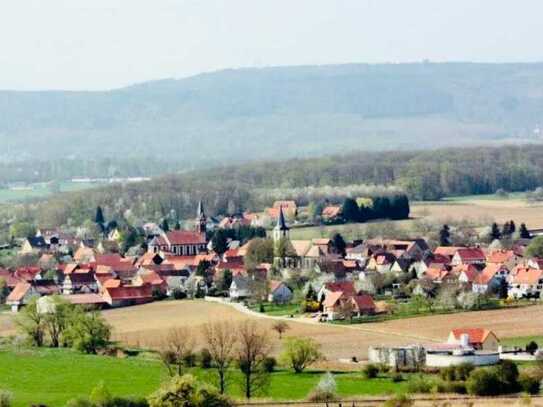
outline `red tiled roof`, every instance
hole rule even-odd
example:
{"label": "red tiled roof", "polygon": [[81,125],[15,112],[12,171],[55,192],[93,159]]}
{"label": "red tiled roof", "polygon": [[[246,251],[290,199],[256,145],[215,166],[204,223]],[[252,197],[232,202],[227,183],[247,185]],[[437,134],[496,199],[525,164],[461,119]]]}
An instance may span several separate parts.
{"label": "red tiled roof", "polygon": [[345,293],[345,295],[349,296],[353,296],[357,293],[354,287],[354,283],[351,281],[345,281],[343,282],[331,282],[325,283],[325,288],[327,291],[334,292],[338,292]]}
{"label": "red tiled roof", "polygon": [[491,332],[489,330],[482,328],[460,328],[458,329],[454,329],[451,331],[456,340],[460,340],[462,335],[467,334],[469,337],[469,344],[482,344],[486,339]]}
{"label": "red tiled roof", "polygon": [[326,218],[333,218],[337,217],[341,214],[342,208],[341,206],[326,206],[322,211],[322,216]]}
{"label": "red tiled roof", "polygon": [[77,305],[103,304],[107,302],[99,295],[92,293],[82,294],[63,295],[62,297],[68,301],[72,304]]}
{"label": "red tiled roof", "polygon": [[352,298],[354,302],[355,306],[358,310],[359,312],[366,311],[374,311],[375,309],[375,304],[372,297],[370,295],[364,294],[362,295],[357,295],[353,297]]}
{"label": "red tiled roof", "polygon": [[456,252],[462,261],[465,261],[486,260],[486,257],[483,251],[479,248],[462,248],[457,250],[457,252]]}
{"label": "red tiled roof", "polygon": [[515,253],[511,250],[496,250],[487,254],[487,262],[490,263],[504,263],[510,260],[515,257]]}
{"label": "red tiled roof", "polygon": [[15,287],[6,299],[6,303],[14,302],[18,302],[22,300],[28,291],[31,287],[30,283],[25,282],[21,282],[15,285]]}
{"label": "red tiled roof", "polygon": [[523,284],[534,285],[538,283],[543,277],[543,270],[534,269],[525,266],[519,265],[512,270],[511,277],[511,283],[516,284]]}
{"label": "red tiled roof", "polygon": [[440,246],[435,249],[433,253],[437,255],[441,255],[451,257],[457,252],[457,250],[461,249],[463,247],[447,246]]}
{"label": "red tiled roof", "polygon": [[96,265],[115,266],[123,262],[124,258],[117,253],[113,253],[111,254],[97,254],[95,257],[95,261]]}
{"label": "red tiled roof", "polygon": [[200,233],[191,231],[171,231],[167,233],[167,237],[171,245],[178,245],[199,244],[206,244],[206,239],[205,234]]}
{"label": "red tiled roof", "polygon": [[113,301],[127,300],[148,299],[152,299],[152,285],[147,284],[140,286],[132,286],[110,287],[106,287],[104,291],[106,292]]}
{"label": "red tiled roof", "polygon": [[326,307],[334,307],[340,298],[344,296],[344,293],[341,291],[334,291],[327,293],[327,294],[323,302],[323,306]]}
{"label": "red tiled roof", "polygon": [[295,201],[293,200],[284,200],[280,201],[275,201],[273,205],[273,208],[278,209],[281,207],[285,210],[290,210],[290,209],[294,210],[297,209],[297,205]]}
{"label": "red tiled roof", "polygon": [[38,267],[21,267],[16,270],[14,274],[15,277],[28,282],[33,280],[36,276],[36,275],[40,273],[41,269]]}

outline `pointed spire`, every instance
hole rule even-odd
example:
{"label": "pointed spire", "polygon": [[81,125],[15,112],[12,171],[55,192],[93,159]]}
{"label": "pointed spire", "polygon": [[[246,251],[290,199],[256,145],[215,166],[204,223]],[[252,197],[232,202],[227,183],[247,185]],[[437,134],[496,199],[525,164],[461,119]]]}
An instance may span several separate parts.
{"label": "pointed spire", "polygon": [[205,217],[205,214],[202,200],[200,200],[198,204],[197,213],[198,220],[199,219],[201,219]]}
{"label": "pointed spire", "polygon": [[282,231],[290,230],[289,229],[285,221],[285,217],[284,215],[282,206],[280,206],[279,210],[279,214],[277,223],[276,228]]}

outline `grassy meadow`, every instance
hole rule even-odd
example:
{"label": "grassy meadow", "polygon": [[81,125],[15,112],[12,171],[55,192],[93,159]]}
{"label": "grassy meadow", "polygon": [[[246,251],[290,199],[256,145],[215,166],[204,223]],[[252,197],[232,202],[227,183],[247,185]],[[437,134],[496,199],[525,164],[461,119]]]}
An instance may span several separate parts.
{"label": "grassy meadow", "polygon": [[[41,403],[51,407],[64,406],[69,399],[88,395],[102,380],[113,395],[129,397],[146,397],[158,388],[162,382],[168,380],[168,376],[162,364],[151,355],[124,358],[90,355],[83,355],[67,349],[25,349],[19,350],[0,348],[0,389],[7,390],[13,394],[13,407],[26,407],[33,404]],[[283,369],[271,374],[269,388],[258,397],[275,400],[303,400],[319,381],[323,371],[309,371],[298,374]],[[407,382],[394,383],[389,377],[366,380],[360,372],[336,372],[335,376],[339,394],[346,397],[351,396],[382,395],[405,391]],[[228,392],[231,397],[241,400],[242,394],[238,384],[241,378],[239,371],[233,370]],[[215,379],[214,370],[205,370],[201,368],[193,368],[187,371],[206,381],[214,383]]]}

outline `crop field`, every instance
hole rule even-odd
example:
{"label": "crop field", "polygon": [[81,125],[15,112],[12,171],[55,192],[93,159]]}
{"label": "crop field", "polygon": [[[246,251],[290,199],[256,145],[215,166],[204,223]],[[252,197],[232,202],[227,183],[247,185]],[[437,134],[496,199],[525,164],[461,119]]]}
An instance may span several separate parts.
{"label": "crop field", "polygon": [[385,227],[391,225],[400,229],[408,229],[413,226],[415,221],[423,219],[431,220],[437,223],[445,223],[453,221],[468,221],[479,226],[487,226],[493,221],[503,223],[513,219],[517,225],[524,222],[530,228],[543,228],[543,204],[531,204],[524,199],[524,195],[517,194],[506,198],[500,198],[493,195],[470,196],[451,198],[442,201],[428,202],[415,202],[411,204],[411,219],[391,222],[392,221],[374,222],[359,224],[345,224],[295,228],[291,228],[291,238],[296,239],[308,239],[322,237],[329,237],[338,231],[346,238],[350,239],[363,237],[366,228],[378,225]]}
{"label": "crop field", "polygon": [[543,335],[543,305],[536,305],[524,307],[494,310],[465,312],[453,314],[429,316],[396,320],[377,323],[365,324],[365,327],[377,329],[382,333],[403,334],[410,332],[415,332],[422,337],[432,340],[444,341],[453,327],[480,327],[490,329],[500,338],[506,338],[523,337]]}
{"label": "crop field", "polygon": [[[274,352],[279,352],[279,341],[276,333],[271,328],[275,320],[249,316],[225,305],[200,301],[165,301],[140,306],[104,311],[104,315],[114,329],[114,339],[118,340],[131,346],[153,348],[158,348],[162,345],[165,336],[170,328],[183,326],[194,328],[194,332],[199,333],[199,329],[207,322],[220,321],[229,321],[233,324],[249,319],[254,319],[269,331],[274,343]],[[367,357],[367,349],[369,345],[383,343],[394,345],[412,342],[413,338],[408,335],[391,335],[387,333],[383,334],[373,328],[364,330],[362,326],[353,326],[345,327],[292,320],[289,324],[290,328],[285,335],[312,337],[321,344],[323,353],[331,362],[341,358],[350,358],[355,355],[359,359]]]}

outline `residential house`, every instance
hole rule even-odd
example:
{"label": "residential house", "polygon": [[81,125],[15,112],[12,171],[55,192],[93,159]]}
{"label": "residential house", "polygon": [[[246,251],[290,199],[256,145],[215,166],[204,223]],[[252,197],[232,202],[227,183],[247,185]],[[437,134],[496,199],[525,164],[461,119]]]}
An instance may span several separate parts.
{"label": "residential house", "polygon": [[251,295],[249,284],[249,277],[241,275],[237,275],[233,277],[232,282],[229,289],[229,297],[233,300],[239,300],[247,298]]}
{"label": "residential house", "polygon": [[452,265],[455,266],[463,264],[477,264],[484,265],[486,262],[486,256],[484,252],[481,248],[473,247],[475,248],[461,248],[457,250],[452,259],[451,262]]}
{"label": "residential house", "polygon": [[472,291],[476,293],[483,294],[497,290],[503,282],[507,280],[509,273],[509,269],[504,264],[494,263],[488,263],[481,273],[478,274],[472,283]]}
{"label": "residential house", "polygon": [[373,255],[372,255],[367,264],[366,269],[370,271],[376,271],[380,273],[386,273],[390,272],[397,258],[394,254],[387,252],[379,252]]}
{"label": "residential house", "polygon": [[35,236],[33,237],[29,237],[24,240],[19,253],[23,255],[27,254],[40,253],[48,250],[49,246],[45,240],[42,236]]}
{"label": "residential house", "polygon": [[36,291],[32,290],[31,284],[26,282],[19,282],[11,292],[6,299],[6,304],[11,307],[11,312],[18,312],[19,308],[24,305],[28,304],[33,297],[38,297],[39,295]]}
{"label": "residential house", "polygon": [[[339,291],[331,292],[324,300],[322,304],[323,308],[323,313],[329,321],[348,317],[359,317],[363,315],[370,315],[375,313],[376,307],[372,297],[370,295],[364,294],[351,296]],[[348,311],[350,315],[344,315]]]}
{"label": "residential house", "polygon": [[513,250],[494,250],[487,253],[487,258],[486,260],[487,264],[498,264],[506,266],[510,270],[513,268],[523,260],[523,257],[519,255]]}
{"label": "residential house", "polygon": [[320,289],[317,294],[317,298],[319,302],[323,301],[325,297],[329,296],[332,292],[341,292],[350,297],[356,295],[356,290],[354,284],[354,282],[350,281],[334,281],[332,282],[325,282]]}
{"label": "residential house", "polygon": [[280,201],[275,201],[272,207],[267,209],[267,215],[273,219],[278,219],[281,209],[284,213],[284,215],[291,219],[296,217],[298,214],[298,207],[295,201],[291,200],[284,200]]}
{"label": "residential house", "polygon": [[281,304],[289,303],[293,297],[293,293],[291,289],[285,283],[281,281],[271,280],[269,283],[269,288],[268,301],[271,302]]}
{"label": "residential house", "polygon": [[330,205],[332,206],[327,206],[323,208],[322,213],[321,215],[323,220],[328,223],[334,223],[339,222],[343,220],[342,215],[342,206],[338,205]]}
{"label": "residential house", "polygon": [[12,312],[17,312],[23,305],[27,305],[32,298],[50,295],[59,294],[59,287],[54,281],[46,280],[38,280],[40,281],[24,282],[17,283],[15,287],[6,299],[6,304],[11,307]]}
{"label": "residential house", "polygon": [[447,343],[451,345],[464,345],[466,344],[476,350],[493,351],[498,351],[499,341],[496,335],[490,330],[482,328],[460,328],[458,329],[453,329],[450,333],[448,337]]}
{"label": "residential house", "polygon": [[509,276],[509,287],[508,296],[514,298],[540,298],[541,291],[543,288],[543,270],[535,269],[522,265],[517,265],[511,272]]}

